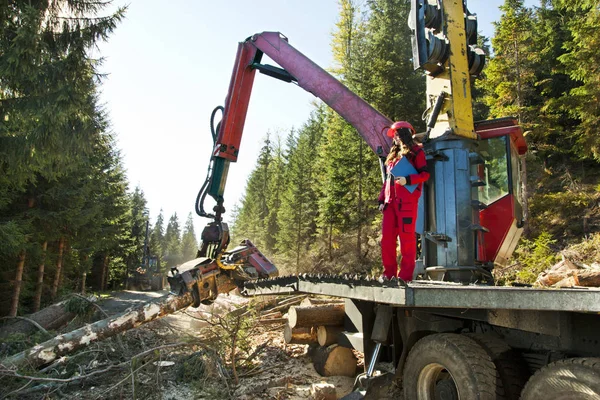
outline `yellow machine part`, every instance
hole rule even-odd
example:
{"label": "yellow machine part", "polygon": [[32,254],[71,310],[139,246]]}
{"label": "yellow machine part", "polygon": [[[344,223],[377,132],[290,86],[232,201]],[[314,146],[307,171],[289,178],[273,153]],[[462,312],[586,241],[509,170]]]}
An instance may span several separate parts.
{"label": "yellow machine part", "polygon": [[446,36],[450,43],[450,55],[444,66],[444,71],[436,76],[427,76],[427,97],[431,108],[440,94],[444,92],[447,96],[436,123],[430,134],[431,138],[439,137],[450,129],[455,135],[471,139],[477,139],[474,128],[470,79],[468,60],[468,49],[465,25],[465,12],[463,0],[444,0],[442,4],[445,23]]}

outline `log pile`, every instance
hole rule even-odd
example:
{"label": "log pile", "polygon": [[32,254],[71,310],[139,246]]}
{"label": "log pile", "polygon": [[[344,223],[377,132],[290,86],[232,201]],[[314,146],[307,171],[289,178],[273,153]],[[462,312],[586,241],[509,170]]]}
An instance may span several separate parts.
{"label": "log pile", "polygon": [[337,300],[307,298],[298,306],[290,307],[287,317],[288,321],[284,328],[284,339],[287,344],[306,344],[311,346],[311,355],[315,369],[321,376],[355,376],[357,360],[351,349],[338,345],[338,339],[344,328],[345,309],[343,301]]}
{"label": "log pile", "polygon": [[563,257],[561,261],[539,275],[535,283],[539,286],[548,287],[564,288],[575,287],[600,287],[600,264],[592,264],[592,266],[578,266],[566,258]]}

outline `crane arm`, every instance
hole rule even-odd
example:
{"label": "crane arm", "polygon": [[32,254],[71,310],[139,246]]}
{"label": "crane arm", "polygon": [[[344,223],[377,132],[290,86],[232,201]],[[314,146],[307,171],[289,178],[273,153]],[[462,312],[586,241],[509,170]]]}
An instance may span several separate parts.
{"label": "crane arm", "polygon": [[[201,205],[196,209],[201,216],[212,217],[219,222],[223,207],[223,196],[230,162],[236,162],[239,154],[244,125],[255,75],[257,70],[265,74],[287,82],[295,82],[299,86],[319,98],[352,125],[376,154],[383,158],[389,150],[391,141],[385,134],[385,129],[391,125],[392,121],[378,111],[315,63],[288,43],[287,38],[278,32],[263,32],[252,36],[239,44],[228,92],[223,109],[223,115],[217,131],[213,133],[215,142],[211,160],[211,166],[206,191],[217,203],[215,215],[205,213]],[[267,55],[281,67],[277,67],[261,63],[263,55]],[[204,199],[199,197],[199,204]]]}

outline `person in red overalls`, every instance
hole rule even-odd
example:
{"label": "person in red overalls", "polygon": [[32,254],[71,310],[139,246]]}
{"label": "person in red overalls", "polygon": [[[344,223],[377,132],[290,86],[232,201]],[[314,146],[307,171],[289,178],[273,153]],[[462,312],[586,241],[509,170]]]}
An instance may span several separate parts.
{"label": "person in red overalls", "polygon": [[[398,277],[407,283],[412,280],[415,266],[417,246],[416,240],[415,225],[417,217],[417,204],[422,191],[423,182],[427,181],[430,175],[427,169],[425,154],[423,150],[413,139],[415,131],[410,123],[403,121],[394,123],[387,132],[388,136],[393,138],[393,145],[385,162],[387,172],[386,179],[379,196],[379,208],[383,215],[381,248],[384,271],[384,276],[388,278]],[[403,157],[407,158],[418,173],[405,176],[392,176],[390,171]],[[398,270],[396,249],[398,236],[400,240],[402,260],[399,275]],[[403,186],[417,184],[417,188],[412,193]]]}

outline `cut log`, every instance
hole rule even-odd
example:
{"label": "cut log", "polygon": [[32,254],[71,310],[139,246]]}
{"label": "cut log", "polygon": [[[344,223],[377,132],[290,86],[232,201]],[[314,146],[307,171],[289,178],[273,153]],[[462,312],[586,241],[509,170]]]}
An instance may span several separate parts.
{"label": "cut log", "polygon": [[591,271],[582,271],[577,273],[577,277],[579,282],[579,286],[592,287],[600,287],[600,271],[589,270]]}
{"label": "cut log", "polygon": [[536,284],[543,286],[551,286],[571,276],[577,272],[574,270],[563,270],[559,271],[550,271],[544,272],[537,277]]}
{"label": "cut log", "polygon": [[312,384],[311,389],[311,395],[314,400],[336,400],[337,398],[336,394],[335,385],[328,383],[315,383],[317,384]]}
{"label": "cut log", "polygon": [[572,276],[567,277],[554,284],[553,286],[557,288],[566,288],[570,287],[579,286],[579,283],[576,275],[572,275]]}
{"label": "cut log", "polygon": [[287,326],[287,318],[272,318],[270,319],[261,319],[257,322],[261,325],[270,325],[281,324],[285,323]]}
{"label": "cut log", "polygon": [[338,338],[339,334],[343,331],[343,326],[319,326],[317,330],[317,334],[318,342],[320,346],[327,346],[338,343]]}
{"label": "cut log", "polygon": [[551,267],[549,271],[557,272],[573,270],[577,270],[578,268],[575,264],[566,258],[562,257],[564,258],[559,262],[553,266]]}
{"label": "cut log", "polygon": [[181,296],[170,295],[161,301],[154,303],[147,303],[128,310],[114,317],[99,321],[63,335],[58,336],[27,350],[2,360],[2,364],[7,367],[13,366],[18,367],[27,366],[35,368],[49,363],[60,357],[92,343],[104,339],[175,312],[192,304],[193,300],[191,293],[187,293]]}
{"label": "cut log", "polygon": [[313,364],[317,372],[322,376],[344,376],[355,377],[357,365],[357,360],[351,349],[334,344],[330,346],[317,348],[313,353]]}
{"label": "cut log", "polygon": [[565,278],[556,283],[554,287],[562,288],[578,286],[593,287],[600,287],[600,271],[583,271],[575,271],[572,275]]}
{"label": "cut log", "polygon": [[345,310],[344,304],[328,304],[323,305],[304,307],[290,307],[289,313],[289,324],[291,328],[301,327],[324,326],[338,326],[343,325]]}
{"label": "cut log", "polygon": [[277,312],[271,312],[261,315],[260,316],[261,319],[281,318],[282,318],[283,314],[279,311],[275,311]]}
{"label": "cut log", "polygon": [[287,323],[284,328],[284,337],[285,343],[290,344],[317,344],[317,331],[314,327],[309,327],[291,328]]}

